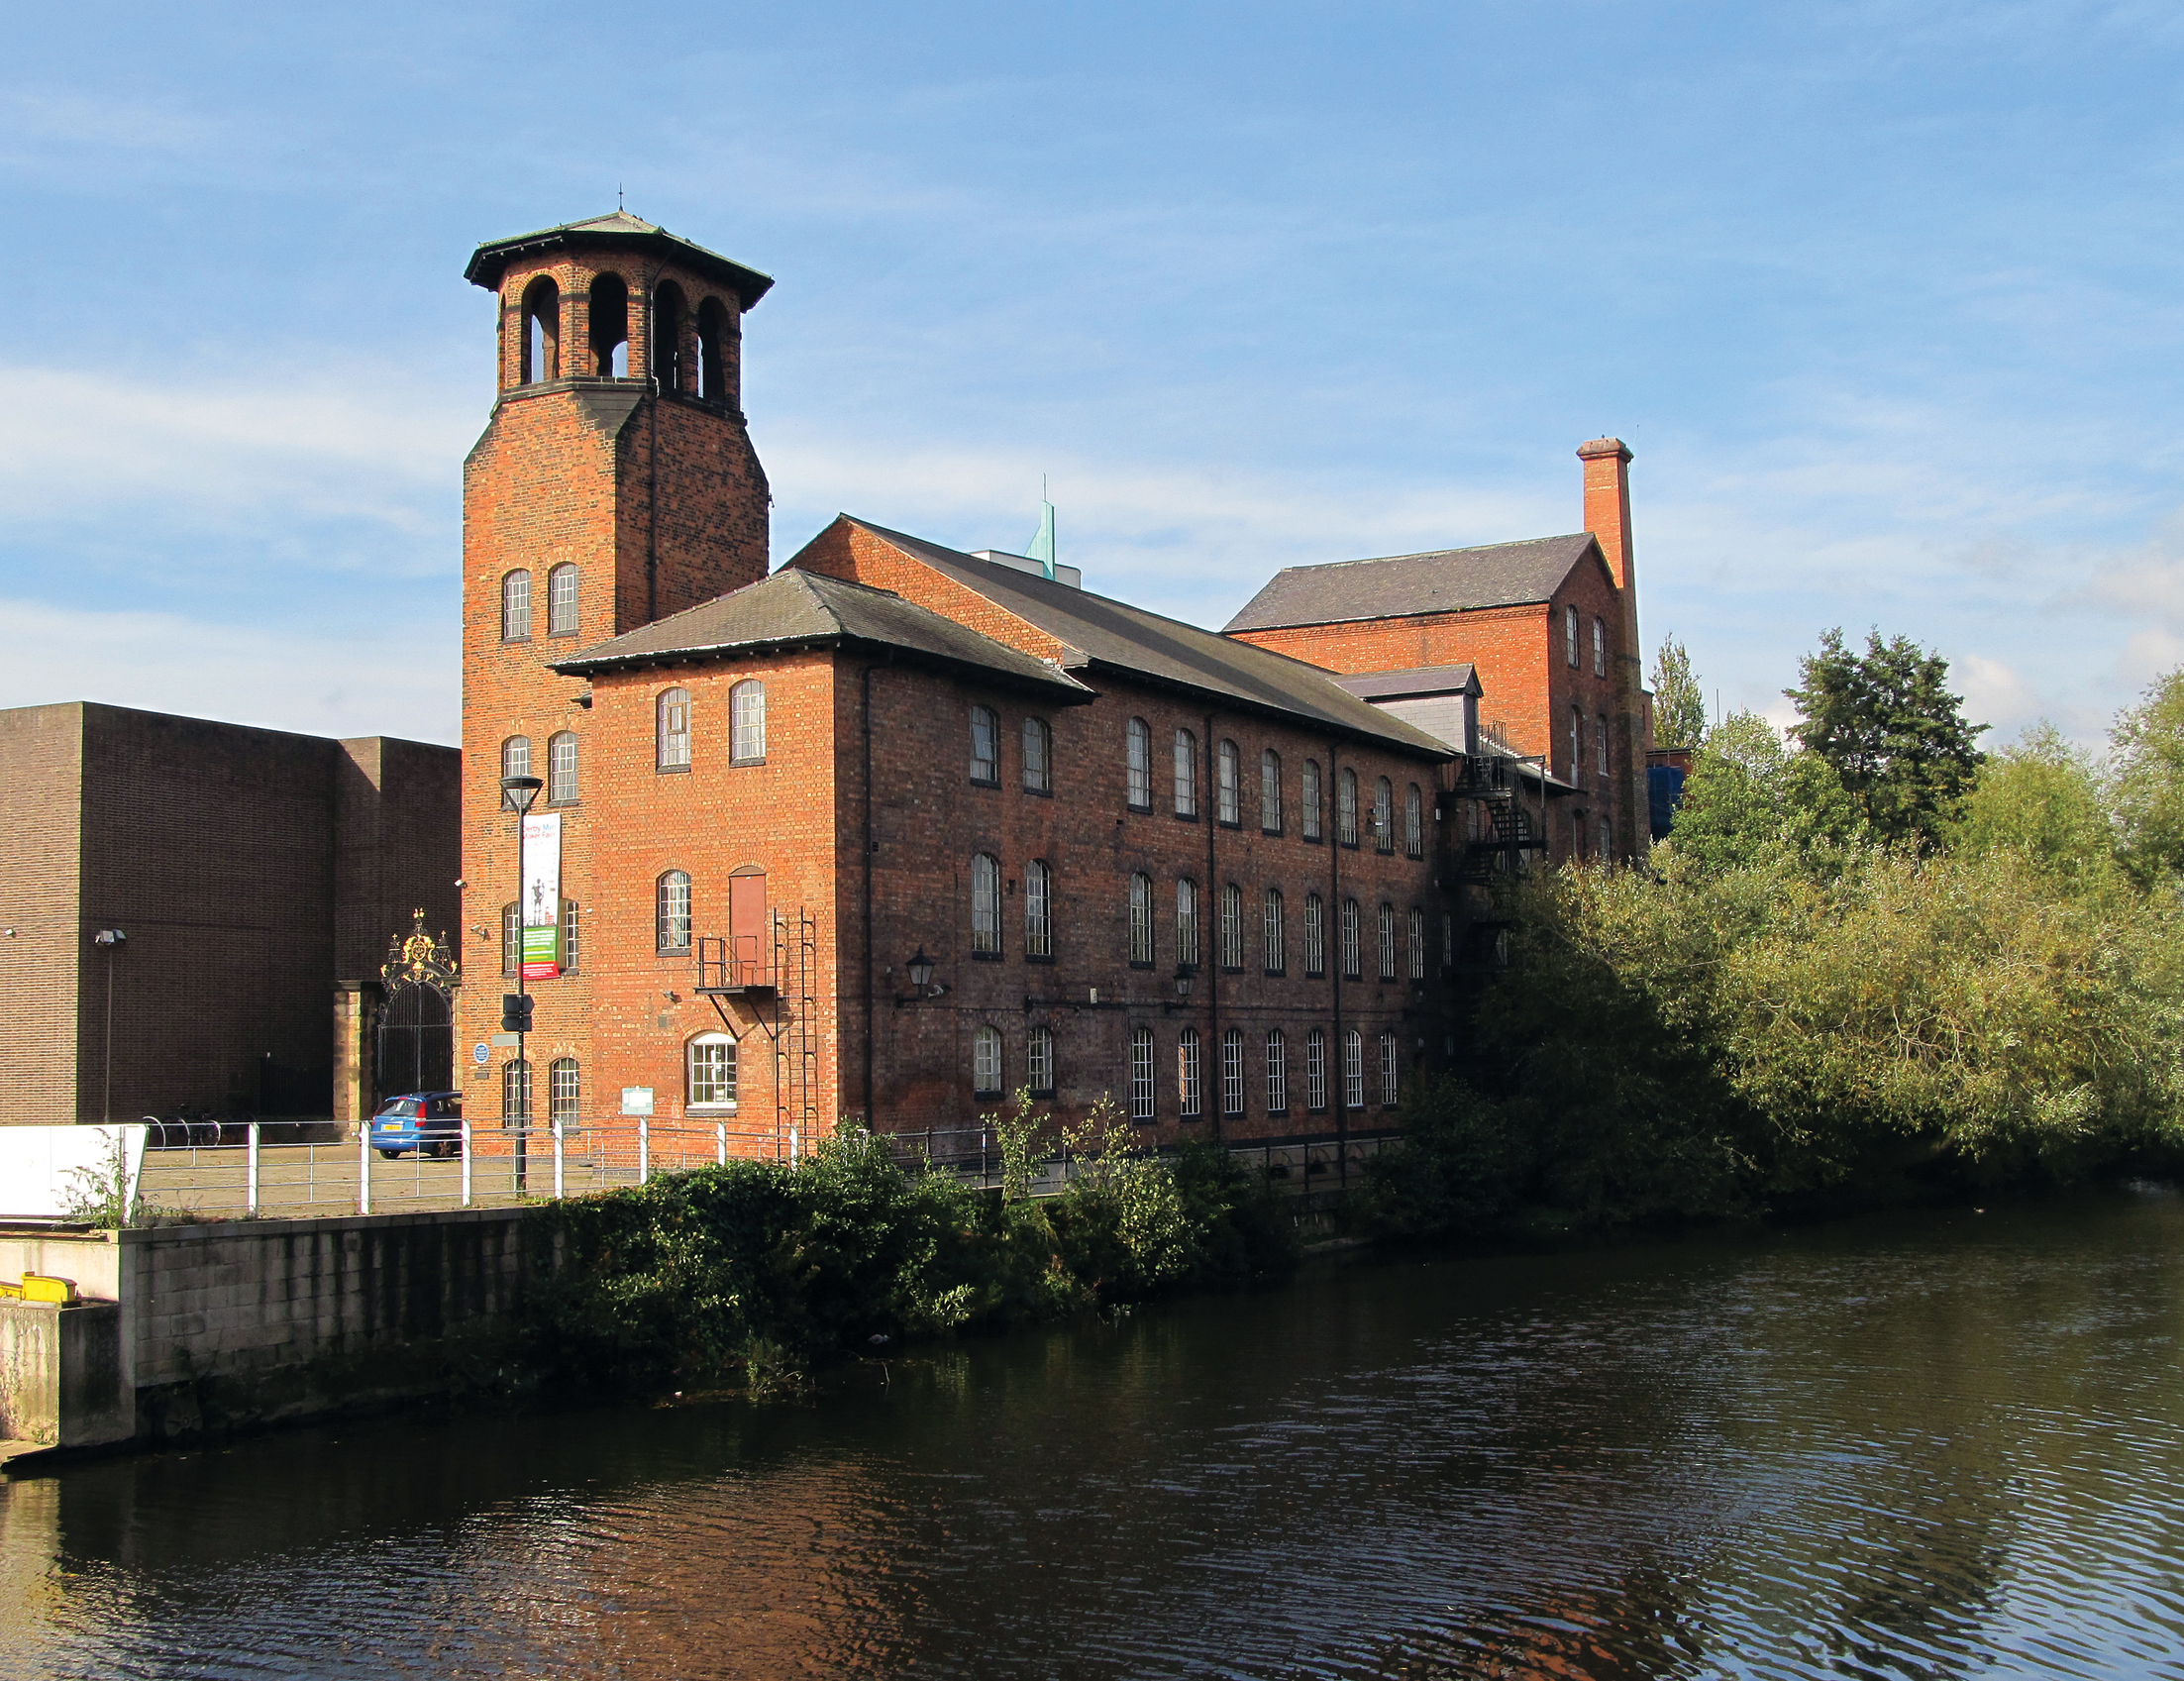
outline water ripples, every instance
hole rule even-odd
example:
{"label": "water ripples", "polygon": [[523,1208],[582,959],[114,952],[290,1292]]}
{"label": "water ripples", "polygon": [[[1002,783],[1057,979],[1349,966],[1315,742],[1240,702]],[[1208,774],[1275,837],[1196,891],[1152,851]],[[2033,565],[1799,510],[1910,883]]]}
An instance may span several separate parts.
{"label": "water ripples", "polygon": [[2124,1676],[2184,1672],[2184,1390],[2178,1387],[2184,1202],[2150,1197],[1972,1215],[1900,1217],[1799,1234],[1547,1259],[1348,1267],[1267,1296],[1177,1304],[1106,1326],[994,1340],[894,1362],[804,1404],[375,1424],[85,1467],[0,1495],[0,1677],[897,1676],[1471,1678]]}

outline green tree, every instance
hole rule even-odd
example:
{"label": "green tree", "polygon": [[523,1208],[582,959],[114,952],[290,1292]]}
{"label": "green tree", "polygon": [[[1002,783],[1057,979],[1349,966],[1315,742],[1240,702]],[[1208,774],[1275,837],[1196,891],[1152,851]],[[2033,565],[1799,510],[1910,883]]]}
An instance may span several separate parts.
{"label": "green tree", "polygon": [[1951,847],[1970,858],[2003,849],[2015,851],[2060,881],[2090,885],[2113,874],[2116,862],[2116,836],[2104,795],[2099,765],[2044,721],[1983,764],[1950,834]]}
{"label": "green tree", "polygon": [[1885,643],[1871,630],[1863,656],[1845,647],[1839,628],[1822,635],[1820,651],[1801,662],[1802,686],[1783,691],[1798,707],[1801,721],[1790,731],[1799,744],[1830,766],[1873,835],[1887,843],[1938,844],[1945,825],[1955,818],[1983,758],[1974,740],[1987,726],[1968,725],[1961,712],[1961,697],[1946,691],[1947,662],[1900,635]]}
{"label": "green tree", "polygon": [[1677,810],[1670,843],[1678,855],[1707,870],[1750,869],[1787,856],[1821,872],[1864,832],[1861,816],[1829,767],[1810,753],[1793,751],[1765,717],[1739,710],[1708,733],[1695,760]]}
{"label": "green tree", "polygon": [[2184,876],[2184,670],[2164,675],[2148,687],[2138,704],[2120,715],[2112,732],[2111,790],[2124,861],[2134,878],[2146,886]]}
{"label": "green tree", "polygon": [[1684,647],[1671,634],[1660,643],[1651,682],[1654,697],[1654,734],[1656,746],[1666,749],[1696,749],[1706,734],[1706,717],[1703,695]]}

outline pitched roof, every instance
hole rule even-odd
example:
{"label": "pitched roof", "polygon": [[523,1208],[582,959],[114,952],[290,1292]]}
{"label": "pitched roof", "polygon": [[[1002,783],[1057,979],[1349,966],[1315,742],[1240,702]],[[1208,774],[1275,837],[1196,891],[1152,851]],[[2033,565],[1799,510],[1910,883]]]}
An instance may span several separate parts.
{"label": "pitched roof", "polygon": [[1473,666],[1469,662],[1443,666],[1340,676],[1333,680],[1346,691],[1365,699],[1380,700],[1467,693],[1484,694]]}
{"label": "pitched roof", "polygon": [[846,643],[899,650],[945,666],[975,671],[983,677],[1042,688],[1068,701],[1091,700],[1092,691],[1051,664],[1011,648],[891,592],[819,574],[784,570],[757,582],[628,632],[551,664],[559,674],[581,675],[637,667],[673,665],[774,649]]}
{"label": "pitched roof", "polygon": [[677,262],[735,290],[743,309],[752,308],[774,283],[771,277],[681,238],[625,211],[618,211],[481,244],[470,257],[464,277],[486,289],[496,289],[506,267],[516,257],[579,246],[637,251]]}
{"label": "pitched roof", "polygon": [[975,557],[845,515],[845,519],[908,554],[1068,646],[1062,665],[1072,671],[1103,668],[1249,707],[1446,759],[1447,745],[1345,691],[1320,668],[1103,596]]}
{"label": "pitched roof", "polygon": [[1588,532],[1568,535],[1470,548],[1290,568],[1280,571],[1225,627],[1229,632],[1355,621],[1548,601],[1596,542]]}

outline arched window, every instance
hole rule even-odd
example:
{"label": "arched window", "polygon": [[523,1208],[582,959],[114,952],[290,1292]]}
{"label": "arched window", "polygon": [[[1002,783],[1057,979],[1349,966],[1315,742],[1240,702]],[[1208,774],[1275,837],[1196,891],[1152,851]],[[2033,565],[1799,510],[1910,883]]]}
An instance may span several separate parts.
{"label": "arched window", "polygon": [[688,691],[678,686],[663,690],[657,698],[656,761],[659,771],[685,771],[691,765],[690,704]]}
{"label": "arched window", "polygon": [[692,1112],[733,1111],[737,1106],[737,1046],[727,1032],[711,1032],[698,1035],[686,1045],[686,1108]]}
{"label": "arched window", "polygon": [[1026,956],[1036,958],[1051,958],[1053,954],[1052,903],[1051,873],[1046,863],[1034,859],[1025,865],[1024,888],[1024,923]]}
{"label": "arched window", "polygon": [[1566,663],[1572,669],[1579,667],[1579,610],[1573,605],[1567,605],[1565,611]]}
{"label": "arched window", "polygon": [[706,298],[697,311],[699,395],[704,401],[732,403],[735,395],[728,388],[729,346],[732,330],[726,308],[718,298]]}
{"label": "arched window", "polygon": [[1286,937],[1284,896],[1278,889],[1268,888],[1265,893],[1263,908],[1264,971],[1270,975],[1282,975],[1286,969]]}
{"label": "arched window", "polygon": [[975,1095],[982,1098],[998,1098],[1003,1092],[1002,1036],[998,1028],[988,1024],[982,1024],[975,1029],[973,1037],[973,1074]]}
{"label": "arched window", "polygon": [[580,954],[580,937],[581,929],[579,907],[574,900],[563,900],[563,949],[560,966],[565,974],[577,970]]}
{"label": "arched window", "polygon": [[531,1114],[531,1089],[530,1066],[526,1060],[516,1059],[503,1065],[501,1076],[501,1113],[504,1125],[510,1122],[527,1122]]}
{"label": "arched window", "polygon": [[1316,761],[1307,759],[1302,766],[1300,797],[1300,823],[1302,838],[1310,843],[1322,839],[1322,792],[1319,767]]}
{"label": "arched window", "polygon": [[1424,849],[1423,838],[1422,796],[1420,787],[1413,783],[1408,786],[1405,797],[1404,822],[1404,845],[1406,854],[1412,858],[1422,858]]}
{"label": "arched window", "polygon": [[685,314],[683,294],[674,282],[668,281],[656,287],[653,304],[651,371],[661,390],[679,393],[685,385],[683,343]]}
{"label": "arched window", "polygon": [[1611,774],[1610,741],[1607,716],[1603,714],[1596,718],[1596,770],[1601,777],[1606,778]]}
{"label": "arched window", "polygon": [[1220,964],[1225,971],[1240,972],[1243,967],[1244,946],[1241,891],[1238,885],[1232,883],[1222,886],[1220,896],[1219,922]]}
{"label": "arched window", "polygon": [[1133,967],[1151,967],[1155,961],[1154,936],[1153,883],[1150,876],[1135,872],[1130,878],[1129,894],[1130,943],[1129,960]]}
{"label": "arched window", "polygon": [[501,773],[503,777],[529,777],[532,773],[532,743],[528,737],[519,735],[504,740],[501,752]]}
{"label": "arched window", "polygon": [[1279,1028],[1266,1032],[1264,1044],[1266,1076],[1267,1107],[1270,1113],[1278,1115],[1287,1113],[1289,1105],[1287,1091],[1287,1043],[1285,1034]]}
{"label": "arched window", "polygon": [[540,276],[525,289],[521,306],[519,382],[528,383],[559,378],[559,324],[560,304],[558,287],[550,277]]}
{"label": "arched window", "polygon": [[679,870],[672,870],[659,877],[657,884],[657,949],[662,953],[676,954],[689,952],[691,943],[692,905],[691,880],[688,874]]}
{"label": "arched window", "polygon": [[1362,1033],[1358,1028],[1347,1029],[1344,1036],[1344,1102],[1346,1107],[1356,1109],[1365,1107],[1364,1053]]}
{"label": "arched window", "polygon": [[552,568],[548,576],[548,630],[551,635],[574,634],[579,626],[578,573],[575,565],[564,564]]}
{"label": "arched window", "polygon": [[1147,1026],[1132,1029],[1130,1037],[1130,1061],[1128,1075],[1128,1103],[1130,1118],[1134,1121],[1152,1121],[1155,1117],[1155,1082],[1153,1033]]}
{"label": "arched window", "polygon": [[501,917],[501,972],[504,977],[511,978],[518,976],[521,968],[521,937],[520,904],[512,901],[503,905]]}
{"label": "arched window", "polygon": [[1309,893],[1305,899],[1303,935],[1305,972],[1307,976],[1317,978],[1325,974],[1325,947],[1324,902],[1318,893]]}
{"label": "arched window", "polygon": [[1394,981],[1397,977],[1397,956],[1396,913],[1392,904],[1383,902],[1379,908],[1378,925],[1379,978],[1383,981]]}
{"label": "arched window", "polygon": [[1126,802],[1131,808],[1149,811],[1151,807],[1150,785],[1150,729],[1143,719],[1134,717],[1129,720],[1126,731]]}
{"label": "arched window", "polygon": [[1001,950],[1000,913],[1001,877],[998,860],[990,855],[982,853],[973,857],[972,888],[973,952],[975,956],[999,957]]}
{"label": "arched window", "polygon": [[1570,715],[1569,755],[1568,761],[1569,779],[1573,786],[1582,786],[1583,763],[1582,746],[1582,718],[1579,710],[1573,706]]}
{"label": "arched window", "polygon": [[1224,826],[1240,826],[1240,754],[1234,741],[1224,739],[1217,746],[1217,821]]}
{"label": "arched window", "polygon": [[1221,1092],[1222,1111],[1224,1115],[1238,1115],[1244,1111],[1244,1043],[1242,1031],[1232,1028],[1223,1031],[1221,1043]]}
{"label": "arched window", "polygon": [[1181,1113],[1186,1119],[1197,1117],[1202,1111],[1200,1077],[1200,1038],[1196,1028],[1185,1027],[1180,1031],[1178,1045],[1178,1078]]}
{"label": "arched window", "polygon": [[733,685],[730,695],[732,735],[731,760],[734,765],[750,765],[764,763],[767,752],[767,699],[765,683],[759,680],[747,680]]}
{"label": "arched window", "polygon": [[1326,1037],[1322,1029],[1314,1028],[1308,1032],[1305,1049],[1306,1099],[1308,1110],[1323,1111],[1328,1107],[1327,1097]]}
{"label": "arched window", "polygon": [[1024,720],[1022,734],[1022,782],[1025,791],[1047,793],[1052,791],[1051,751],[1052,747],[1050,726],[1042,719],[1028,715]]}
{"label": "arched window", "polygon": [[1399,1043],[1396,1033],[1384,1031],[1379,1035],[1381,1103],[1386,1107],[1393,1108],[1398,1105],[1400,1095]]}
{"label": "arched window", "polygon": [[547,790],[548,801],[555,804],[575,802],[579,797],[577,740],[573,732],[564,731],[555,734],[549,741]]}
{"label": "arched window", "polygon": [[629,295],[626,283],[616,273],[602,273],[594,279],[589,290],[588,311],[592,374],[602,377],[627,377],[628,304]]}
{"label": "arched window", "polygon": [[529,641],[532,633],[532,577],[529,571],[520,569],[506,574],[501,581],[501,635],[503,642]]}
{"label": "arched window", "polygon": [[1264,834],[1280,834],[1283,828],[1283,809],[1280,756],[1271,748],[1262,752],[1261,781],[1261,823]]}
{"label": "arched window", "polygon": [[1395,836],[1392,784],[1388,778],[1380,777],[1376,784],[1373,822],[1377,850],[1382,853],[1392,853],[1395,848]]}
{"label": "arched window", "polygon": [[1413,981],[1423,981],[1426,977],[1426,944],[1424,911],[1413,907],[1408,916],[1408,938],[1409,978]]}
{"label": "arched window", "polygon": [[1034,1096],[1052,1097],[1056,1089],[1052,1030],[1044,1025],[1034,1025],[1029,1029],[1027,1039],[1027,1085]]}
{"label": "arched window", "polygon": [[1592,624],[1593,638],[1593,664],[1596,677],[1607,677],[1606,627],[1603,619],[1595,616]]}
{"label": "arched window", "polygon": [[1195,736],[1190,730],[1178,728],[1174,738],[1174,811],[1178,817],[1196,817],[1197,810],[1196,788],[1196,744]]}
{"label": "arched window", "polygon": [[1361,931],[1361,913],[1358,901],[1351,897],[1344,900],[1341,911],[1342,970],[1345,979],[1355,980],[1362,978],[1360,943]]}
{"label": "arched window", "polygon": [[578,1061],[573,1058],[565,1057],[554,1060],[549,1066],[549,1118],[554,1124],[566,1126],[581,1119],[581,1093]]}
{"label": "arched window", "polygon": [[1176,891],[1177,934],[1177,952],[1179,965],[1197,966],[1200,960],[1197,895],[1195,882],[1187,878],[1178,879]]}
{"label": "arched window", "polygon": [[1337,806],[1337,820],[1338,840],[1343,846],[1355,848],[1359,843],[1359,799],[1358,779],[1353,769],[1343,769],[1338,776]]}
{"label": "arched window", "polygon": [[979,785],[997,787],[999,781],[998,758],[998,722],[993,711],[983,705],[973,705],[970,710],[971,757],[970,764],[971,781]]}

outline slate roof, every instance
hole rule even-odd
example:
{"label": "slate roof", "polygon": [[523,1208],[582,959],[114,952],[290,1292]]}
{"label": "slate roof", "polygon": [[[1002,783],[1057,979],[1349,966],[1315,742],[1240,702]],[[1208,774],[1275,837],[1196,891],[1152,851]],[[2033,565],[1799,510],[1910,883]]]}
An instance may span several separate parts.
{"label": "slate roof", "polygon": [[620,669],[679,664],[764,650],[843,644],[888,648],[1016,685],[1038,687],[1066,703],[1089,701],[1093,692],[1052,664],[1009,647],[891,592],[818,574],[788,570],[551,663],[554,671],[578,677]]}
{"label": "slate roof", "polygon": [[845,515],[845,519],[908,554],[1064,643],[1072,652],[1061,660],[1065,670],[1096,672],[1102,668],[1237,704],[1445,759],[1452,755],[1445,743],[1346,692],[1327,671],[1086,590],[1021,572]]}
{"label": "slate roof", "polygon": [[1333,680],[1348,692],[1359,697],[1376,700],[1442,695],[1467,692],[1477,695],[1484,693],[1472,664],[1462,663],[1444,666],[1341,676]]}
{"label": "slate roof", "polygon": [[628,250],[669,259],[715,279],[735,291],[744,310],[753,307],[775,283],[771,277],[681,238],[625,211],[619,211],[481,244],[470,257],[464,277],[484,288],[496,289],[507,264],[517,257],[577,246]]}
{"label": "slate roof", "polygon": [[1335,623],[1531,603],[1548,600],[1596,542],[1589,532],[1487,546],[1290,568],[1279,573],[1224,627],[1229,632]]}

